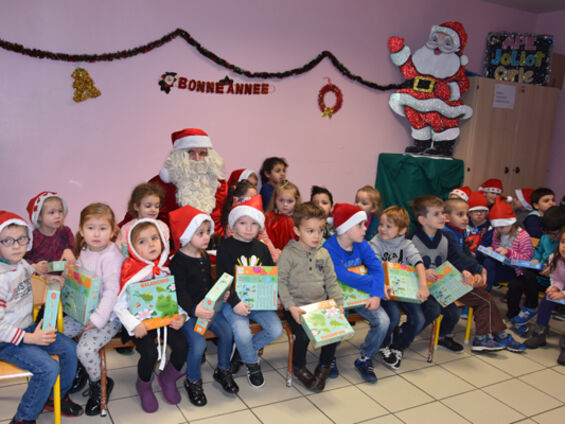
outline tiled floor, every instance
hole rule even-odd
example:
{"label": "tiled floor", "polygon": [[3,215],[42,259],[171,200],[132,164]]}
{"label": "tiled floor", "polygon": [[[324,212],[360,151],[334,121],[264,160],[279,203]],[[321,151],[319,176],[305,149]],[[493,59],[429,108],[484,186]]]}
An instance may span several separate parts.
{"label": "tiled floor", "polygon": [[[297,383],[291,388],[285,387],[286,366],[288,347],[285,336],[265,349],[262,365],[266,381],[265,387],[257,390],[250,387],[242,370],[235,378],[241,389],[237,396],[225,394],[211,378],[216,359],[214,345],[209,343],[207,361],[203,366],[204,389],[208,399],[208,406],[198,408],[189,403],[185,390],[181,389],[183,400],[177,407],[166,404],[158,393],[159,409],[155,414],[145,414],[141,410],[134,386],[136,375],[136,356],[122,356],[113,351],[108,354],[109,374],[117,381],[109,406],[109,415],[104,418],[83,416],[77,419],[62,419],[67,423],[163,424],[190,423],[208,424],[215,423],[243,424],[262,423],[308,424],[321,423],[372,423],[376,424],[413,423],[453,424],[462,423],[565,423],[565,367],[557,365],[558,347],[558,334],[565,331],[565,323],[553,320],[551,333],[546,347],[520,354],[504,351],[491,354],[472,354],[468,347],[460,356],[438,349],[432,365],[426,362],[428,330],[419,337],[406,353],[400,369],[394,373],[376,361],[377,384],[365,384],[352,364],[368,327],[363,323],[357,323],[355,338],[341,344],[337,351],[340,378],[329,380],[325,391],[319,394],[310,393]],[[14,380],[0,385],[0,423],[7,423],[14,412],[18,401],[26,386],[23,380]],[[317,360],[317,352],[311,349],[307,360],[313,370]],[[37,421],[43,424],[52,423],[52,413],[43,413]],[[456,339],[463,340],[465,320],[458,324]],[[76,401],[84,404],[86,400],[77,394],[72,396]],[[501,311],[507,311],[505,305],[501,305]],[[182,388],[182,380],[177,384]]]}

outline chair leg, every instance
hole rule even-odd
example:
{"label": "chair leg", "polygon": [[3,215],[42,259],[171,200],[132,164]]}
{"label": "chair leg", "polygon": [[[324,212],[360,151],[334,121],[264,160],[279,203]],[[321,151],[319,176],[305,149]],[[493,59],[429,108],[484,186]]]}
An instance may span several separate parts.
{"label": "chair leg", "polygon": [[294,336],[290,328],[287,324],[284,328],[288,338],[289,345],[288,364],[286,384],[286,387],[292,387],[293,373],[293,364],[292,366],[293,357]]}
{"label": "chair leg", "polygon": [[54,385],[53,389],[54,397],[53,395],[54,405],[54,423],[57,424],[61,424],[61,397],[60,378],[60,374],[59,374]]}
{"label": "chair leg", "polygon": [[100,416],[105,417],[107,414],[107,368],[106,361],[105,348],[103,347],[99,352],[100,361],[101,377],[100,384],[101,382],[100,398],[101,396],[100,403]]}
{"label": "chair leg", "polygon": [[472,326],[474,309],[471,307],[469,307],[467,322],[466,327],[464,342],[465,345],[469,344],[471,330]]}

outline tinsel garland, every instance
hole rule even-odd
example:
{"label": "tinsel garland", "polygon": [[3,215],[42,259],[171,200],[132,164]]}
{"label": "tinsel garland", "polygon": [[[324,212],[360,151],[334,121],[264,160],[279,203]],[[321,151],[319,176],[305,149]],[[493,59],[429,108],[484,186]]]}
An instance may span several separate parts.
{"label": "tinsel garland", "polygon": [[44,50],[28,48],[20,44],[14,43],[0,39],[0,48],[35,58],[69,62],[108,62],[128,58],[147,53],[168,43],[178,37],[182,38],[204,56],[215,63],[231,71],[249,78],[256,78],[265,79],[274,78],[281,79],[302,74],[312,69],[327,57],[338,70],[342,74],[348,78],[370,88],[382,91],[401,88],[400,84],[391,84],[383,86],[364,79],[360,76],[351,73],[330,51],[324,50],[315,58],[301,67],[281,72],[253,72],[234,65],[205,48],[187,32],[181,29],[177,29],[159,39],[132,49],[109,53],[95,54],[72,54],[51,52]]}

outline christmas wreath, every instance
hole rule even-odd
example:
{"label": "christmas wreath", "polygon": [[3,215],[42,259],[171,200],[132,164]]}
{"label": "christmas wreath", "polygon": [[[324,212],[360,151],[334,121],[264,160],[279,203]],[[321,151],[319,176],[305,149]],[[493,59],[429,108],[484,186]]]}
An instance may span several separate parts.
{"label": "christmas wreath", "polygon": [[[327,116],[331,119],[334,113],[338,112],[342,105],[343,101],[343,95],[340,89],[336,85],[332,84],[330,79],[328,77],[328,84],[322,87],[318,95],[318,103],[319,107],[322,112],[322,117]],[[330,107],[326,106],[324,99],[325,95],[329,92],[333,92],[336,97],[336,101],[334,106]]]}

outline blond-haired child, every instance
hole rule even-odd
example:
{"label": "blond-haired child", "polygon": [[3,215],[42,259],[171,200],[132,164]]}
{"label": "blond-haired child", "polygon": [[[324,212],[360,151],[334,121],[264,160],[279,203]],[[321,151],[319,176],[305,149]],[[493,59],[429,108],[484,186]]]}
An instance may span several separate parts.
{"label": "blond-haired child", "polygon": [[365,240],[371,240],[377,232],[379,221],[379,214],[382,204],[382,199],[379,190],[369,185],[366,185],[357,190],[354,204],[366,212],[367,216],[367,224],[366,222],[367,230],[365,236]]}

